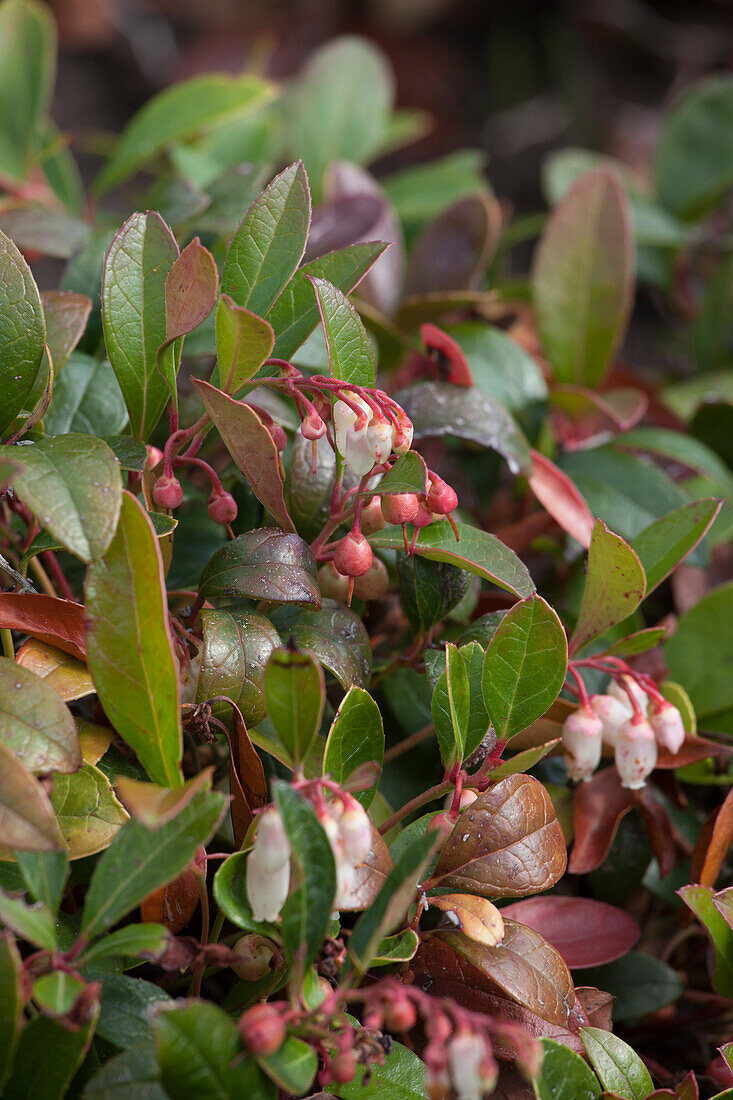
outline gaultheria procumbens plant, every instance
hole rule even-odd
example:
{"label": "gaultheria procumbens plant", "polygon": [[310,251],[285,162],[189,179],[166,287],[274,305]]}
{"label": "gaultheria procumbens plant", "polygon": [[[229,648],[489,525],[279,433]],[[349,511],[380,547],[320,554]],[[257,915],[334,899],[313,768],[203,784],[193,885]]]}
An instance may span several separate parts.
{"label": "gaultheria procumbens plant", "polygon": [[[675,299],[663,272],[703,242],[723,189],[709,163],[690,168],[683,195],[669,185],[698,116],[708,120],[731,84],[694,90],[670,115],[655,166],[656,193],[641,195],[632,179],[578,151],[552,159],[545,182],[553,208],[535,252],[530,299],[502,294],[505,226],[472,153],[375,181],[365,166],[417,122],[394,114],[392,78],[378,50],[355,38],[330,43],[283,92],[256,76],[204,76],[163,91],[133,118],[93,184],[94,210],[86,206],[71,152],[48,120],[55,33],[46,7],[24,0],[0,4],[0,92],[16,106],[0,123],[0,630],[0,1083],[4,1096],[288,1096],[463,1096],[534,1087],[542,1099],[602,1092],[645,1097],[654,1085],[640,1056],[612,1031],[600,965],[625,965],[640,929],[623,909],[583,893],[577,877],[601,867],[626,814],[665,878],[679,843],[699,847],[700,882],[684,894],[726,959],[727,900],[713,891],[731,829],[728,813],[705,835],[672,799],[679,776],[703,784],[725,752],[730,586],[714,589],[672,626],[651,596],[685,559],[702,568],[730,529],[719,503],[731,481],[718,447],[723,398],[693,436],[683,432],[705,388],[677,383],[663,398],[677,428],[647,412],[648,394],[614,375],[637,275]],[[633,1016],[652,1012],[679,996],[679,977],[667,964],[642,954],[651,993],[637,1003],[616,972],[607,976]],[[120,224],[104,203],[108,192],[142,173],[139,209]],[[39,292],[30,265],[40,252],[66,261],[59,290]],[[699,327],[704,366],[722,377],[722,339]],[[733,985],[722,962],[713,977],[718,995],[731,996]],[[725,618],[712,651],[707,628]],[[332,116],[330,99],[352,105]]]}

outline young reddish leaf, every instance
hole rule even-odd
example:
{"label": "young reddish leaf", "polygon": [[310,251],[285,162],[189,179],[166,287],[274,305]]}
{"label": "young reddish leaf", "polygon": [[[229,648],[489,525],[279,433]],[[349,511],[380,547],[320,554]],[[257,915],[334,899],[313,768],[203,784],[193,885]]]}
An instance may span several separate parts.
{"label": "young reddish leaf", "polygon": [[587,575],[578,619],[570,643],[570,654],[574,654],[593,639],[632,614],[640,604],[646,592],[646,578],[640,561],[634,550],[599,519],[593,530],[588,557]]}
{"label": "young reddish leaf", "polygon": [[447,894],[428,898],[430,908],[437,909],[445,913],[453,926],[474,942],[488,946],[495,946],[501,943],[504,937],[504,925],[502,913],[490,901],[467,894]]}
{"label": "young reddish leaf", "polygon": [[546,713],[559,695],[567,672],[567,642],[564,629],[555,611],[540,597],[535,595],[514,605],[501,622],[486,651],[483,668],[482,687],[486,707],[498,738],[510,738]]}
{"label": "young reddish leaf", "polygon": [[32,671],[4,657],[0,657],[0,742],[18,756],[26,768],[33,772],[46,774],[53,771],[74,773],[81,765],[82,761],[77,730],[71,713],[57,692]]}
{"label": "young reddish leaf", "polygon": [[302,162],[292,164],[276,177],[254,202],[232,238],[222,272],[221,289],[239,305],[261,316],[265,316],[299,266],[304,253],[310,221],[311,204],[308,180]]}
{"label": "young reddish leaf", "polygon": [[656,766],[657,769],[669,770],[687,766],[712,756],[719,757],[726,754],[726,747],[716,742],[703,738],[688,735],[678,753],[672,754],[665,748],[659,745]]}
{"label": "young reddish leaf", "polygon": [[565,841],[550,798],[542,784],[530,776],[516,775],[505,779],[479,796],[462,814],[443,846],[436,868],[429,882],[430,887],[441,886],[490,898],[517,897],[551,888],[563,874],[567,863]]}
{"label": "young reddish leaf", "polygon": [[165,286],[166,326],[166,340],[164,345],[191,332],[210,314],[216,303],[219,281],[218,270],[212,254],[202,244],[197,236],[186,247],[173,264],[167,276]]}
{"label": "young reddish leaf", "polygon": [[613,171],[603,168],[583,174],[550,215],[535,255],[532,281],[534,301],[544,348],[558,380],[595,387],[602,377],[625,331],[631,305],[634,275],[634,252],[628,201],[624,188]]}
{"label": "young reddish leaf", "polygon": [[612,995],[595,987],[576,986],[575,991],[577,999],[581,1004],[591,1026],[598,1027],[604,1030],[612,1031],[612,1008],[614,999]]}
{"label": "young reddish leaf", "polygon": [[42,679],[66,702],[83,698],[96,692],[86,664],[55,647],[50,646],[31,637],[16,653],[16,663],[29,670]]}
{"label": "young reddish leaf", "polygon": [[466,196],[445,209],[426,225],[412,245],[405,285],[405,294],[410,296],[475,287],[480,284],[495,252],[502,226],[502,217],[498,201],[490,194],[486,192]]}
{"label": "young reddish leaf", "polygon": [[2,592],[0,596],[0,628],[18,630],[58,648],[82,660],[86,660],[85,611],[83,605],[43,594]]}
{"label": "young reddish leaf", "polygon": [[522,923],[538,931],[562,956],[570,969],[590,967],[607,963],[621,957],[633,948],[640,936],[640,930],[636,920],[620,908],[602,902],[580,897],[549,896],[528,899],[510,904],[501,911],[503,916]]}
{"label": "young reddish leaf", "polygon": [[[273,528],[259,528],[238,536],[216,551],[204,568],[201,576],[200,593],[207,598],[245,597],[259,600],[278,601],[320,607],[321,599],[318,587],[316,563],[309,546],[298,535]],[[251,619],[243,625],[258,625],[261,631],[265,624],[254,624]]]}
{"label": "young reddish leaf", "polygon": [[570,478],[552,462],[536,450],[531,450],[532,470],[527,480],[533,493],[549,514],[561,527],[585,548],[589,548],[595,520],[584,498]]}
{"label": "young reddish leaf", "polygon": [[634,427],[643,418],[649,403],[646,393],[638,389],[628,388],[617,388],[599,393],[579,386],[569,385],[553,386],[549,399],[552,409],[551,416],[555,433],[565,450],[585,449],[606,442],[611,438]]}
{"label": "young reddish leaf", "polygon": [[159,545],[147,513],[136,498],[124,491],[119,527],[106,556],[89,569],[86,586],[88,624],[87,637],[89,665],[102,706],[113,725],[136,753],[152,780],[162,786],[178,786],[182,781],[180,771],[182,748],[179,683],[165,595],[165,581]]}
{"label": "young reddish leaf", "polygon": [[711,887],[715,885],[723,863],[733,843],[733,789],[727,795],[717,812],[698,881],[703,886]]}
{"label": "young reddish leaf", "polygon": [[269,431],[253,408],[243,402],[237,401],[204,381],[194,380],[195,385],[211,418],[234,461],[248,482],[253,492],[281,527],[288,531],[295,531],[295,527],[285,505],[284,496],[284,485],[278,450]]}
{"label": "young reddish leaf", "polygon": [[376,367],[373,347],[365,328],[356,310],[343,293],[324,279],[311,277],[321,318],[328,352],[331,374],[334,378],[368,387],[374,387]]}
{"label": "young reddish leaf", "polygon": [[45,323],[40,295],[29,266],[13,242],[0,229],[0,361],[3,373],[2,407],[0,411],[0,438],[4,435],[20,413],[32,411],[27,406],[41,371],[45,345]]}
{"label": "young reddish leaf", "polygon": [[580,784],[575,791],[573,804],[574,812],[574,831],[575,841],[568,867],[569,872],[575,874],[585,874],[599,867],[605,860],[621,820],[634,806],[632,793],[621,786],[619,775],[613,766],[597,772],[589,782]]}
{"label": "young reddish leaf", "polygon": [[12,750],[0,741],[0,846],[6,849],[19,849],[25,851],[49,851],[60,850],[63,846],[61,836],[52,805],[42,785],[28,770]]}
{"label": "young reddish leaf", "polygon": [[268,357],[272,354],[274,342],[274,331],[269,323],[243,307],[237,306],[231,297],[222,293],[217,307],[216,320],[217,377],[219,386],[225,393],[232,394],[239,390],[250,378],[254,376]]}
{"label": "young reddish leaf", "polygon": [[73,292],[72,291],[45,291],[41,293],[46,327],[46,340],[56,378],[83,335],[92,309],[92,300],[85,295]]}

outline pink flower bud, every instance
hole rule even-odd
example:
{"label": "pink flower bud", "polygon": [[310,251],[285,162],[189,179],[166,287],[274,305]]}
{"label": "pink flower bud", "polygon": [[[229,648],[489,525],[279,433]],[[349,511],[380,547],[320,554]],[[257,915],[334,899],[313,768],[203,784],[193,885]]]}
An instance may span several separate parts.
{"label": "pink flower bud", "polygon": [[685,739],[685,729],[680,711],[667,700],[659,703],[655,702],[651,704],[651,724],[658,743],[668,750],[672,754],[678,753]]}
{"label": "pink flower bud", "polygon": [[361,518],[361,529],[363,534],[368,535],[377,532],[385,527],[386,521],[382,511],[380,498],[375,496],[362,511]]}
{"label": "pink flower bud", "polygon": [[597,694],[590,697],[590,705],[592,710],[602,722],[602,736],[603,742],[611,747],[615,747],[618,730],[622,724],[630,718],[633,712],[627,697],[625,702],[611,695]]}
{"label": "pink flower bud", "polygon": [[580,707],[567,717],[563,726],[563,744],[570,778],[576,781],[588,781],[600,763],[602,747],[602,722],[591,710]]}
{"label": "pink flower bud", "polygon": [[[623,684],[628,687],[642,712],[645,714],[649,703],[649,698],[647,694],[631,676],[625,675],[622,678]],[[618,699],[630,707],[629,696],[623,685],[615,680],[611,680],[607,689],[608,694]]]}
{"label": "pink flower bud", "polygon": [[403,493],[401,494],[385,494],[382,498],[382,513],[387,523],[397,525],[413,522],[419,511],[420,504],[415,493]]}
{"label": "pink flower bud", "polygon": [[287,435],[283,427],[274,422],[270,425],[268,425],[268,429],[278,451],[283,452],[287,445]]}
{"label": "pink flower bud", "polygon": [[395,1033],[399,1033],[410,1030],[417,1023],[417,1013],[414,1005],[406,994],[395,993],[385,1006],[384,1023],[388,1031]]}
{"label": "pink flower bud", "polygon": [[317,412],[311,411],[303,420],[301,424],[301,432],[304,438],[311,441],[320,439],[326,432],[326,426],[323,420]]}
{"label": "pink flower bud", "polygon": [[642,788],[647,778],[654,768],[657,758],[657,745],[651,725],[646,718],[634,716],[621,726],[618,733],[615,751],[615,763],[623,787],[634,790]]}
{"label": "pink flower bud", "polygon": [[162,475],[155,483],[152,492],[154,502],[160,507],[168,510],[172,510],[180,506],[183,500],[183,492],[179,481],[175,476],[169,477]]}
{"label": "pink flower bud", "polygon": [[263,1057],[268,1057],[276,1053],[282,1045],[286,1037],[286,1027],[280,1014],[274,1006],[265,1003],[255,1005],[245,1011],[238,1022],[238,1026],[244,1046],[254,1054]]}
{"label": "pink flower bud", "polygon": [[389,586],[389,579],[386,567],[379,557],[374,557],[369,570],[364,574],[356,578],[354,586],[354,594],[360,599],[366,601],[382,598]]}
{"label": "pink flower bud", "polygon": [[232,495],[227,492],[212,492],[208,502],[208,514],[213,522],[225,525],[231,524],[237,517],[238,512],[237,505]]}
{"label": "pink flower bud", "polygon": [[372,564],[373,554],[371,547],[364,536],[359,532],[352,531],[341,539],[336,545],[334,552],[333,561],[335,568],[342,574],[349,577],[357,577],[367,573]]}
{"label": "pink flower bud", "polygon": [[318,570],[318,582],[322,596],[336,600],[342,603],[346,603],[348,596],[349,581],[347,577],[339,572],[335,567],[332,562],[328,562]]}
{"label": "pink flower bud", "polygon": [[427,495],[427,504],[432,513],[439,515],[446,515],[454,511],[458,504],[458,498],[453,488],[435,474],[430,474],[430,488]]}

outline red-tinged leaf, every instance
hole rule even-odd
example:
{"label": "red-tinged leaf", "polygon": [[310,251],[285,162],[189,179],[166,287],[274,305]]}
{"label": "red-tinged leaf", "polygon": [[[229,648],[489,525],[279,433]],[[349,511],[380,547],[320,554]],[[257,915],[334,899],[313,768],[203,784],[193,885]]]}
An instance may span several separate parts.
{"label": "red-tinged leaf", "polygon": [[262,762],[251,740],[239,708],[235,707],[233,711],[233,752],[230,758],[230,791],[232,796],[231,811],[236,847],[241,847],[254,816],[252,811],[265,806],[268,800],[267,785]]}
{"label": "red-tinged leaf", "polygon": [[599,867],[605,860],[621,820],[631,809],[634,804],[632,793],[622,787],[616,769],[611,766],[595,774],[589,782],[580,784],[575,791],[573,804],[575,841],[568,867],[569,872],[575,874],[585,874]]}
{"label": "red-tinged leaf", "polygon": [[220,388],[227,393],[235,393],[253,376],[272,353],[274,342],[274,332],[269,322],[237,304],[227,294],[222,294],[217,308],[215,325],[216,329],[217,365],[216,371]]}
{"label": "red-tinged leaf", "polygon": [[639,940],[640,930],[634,918],[619,908],[602,902],[580,897],[549,896],[532,898],[513,903],[501,910],[502,916],[522,923],[536,930],[560,953],[569,967],[575,969],[600,965],[610,962],[627,953]]}
{"label": "red-tinged leaf", "polygon": [[190,803],[200,790],[211,790],[213,767],[208,767],[178,787],[162,787],[152,783],[131,778],[127,776],[118,776],[114,783],[118,794],[132,818],[148,828],[157,829],[170,822]]}
{"label": "red-tinged leaf", "polygon": [[405,294],[411,296],[478,287],[494,254],[502,226],[502,216],[498,201],[489,193],[477,193],[460,199],[451,205],[425,226],[412,246],[406,279]]}
{"label": "red-tinged leaf", "polygon": [[186,869],[182,873],[165,885],[160,887],[145,898],[140,904],[140,917],[142,922],[162,925],[175,935],[182,931],[194,914],[201,900],[199,884],[196,874],[190,869]]}
{"label": "red-tinged leaf", "polygon": [[532,449],[532,471],[528,479],[529,485],[535,496],[554,520],[569,534],[585,548],[589,548],[594,525],[594,518],[584,498],[570,478],[545,456]]}
{"label": "red-tinged leaf", "polygon": [[701,885],[713,887],[718,877],[723,861],[728,853],[733,842],[733,790],[731,790],[718,810],[698,880]]}
{"label": "red-tinged leaf", "polygon": [[566,450],[578,450],[598,445],[635,426],[645,416],[649,403],[647,395],[638,389],[622,388],[606,391],[602,394],[575,385],[562,385],[552,388],[549,400],[554,409],[552,419],[555,433]]}
{"label": "red-tinged leaf", "polygon": [[57,376],[84,333],[92,306],[92,300],[85,295],[69,291],[44,291],[41,295],[46,325],[46,341],[53,365],[54,375]]}
{"label": "red-tinged leaf", "polygon": [[610,1031],[612,1030],[612,1010],[614,999],[612,995],[595,987],[575,986],[576,999],[581,1003],[590,1025]]}
{"label": "red-tinged leaf", "polygon": [[716,742],[700,737],[688,736],[678,752],[673,754],[663,747],[659,746],[656,768],[668,770],[686,766],[712,756],[721,756],[728,751],[726,746],[722,746]]}
{"label": "red-tinged leaf", "polygon": [[85,614],[83,605],[47,595],[27,593],[0,593],[0,628],[17,630],[48,643],[82,660],[86,660]]}
{"label": "red-tinged leaf", "polygon": [[446,894],[428,898],[430,908],[439,910],[446,915],[454,929],[461,932],[473,941],[494,947],[502,942],[504,935],[504,926],[502,914],[493,904],[486,899],[467,894]]}
{"label": "red-tinged leaf", "polygon": [[166,343],[193,331],[210,314],[216,302],[218,287],[218,269],[211,253],[200,242],[197,236],[187,246],[175,261],[166,279],[165,290],[166,316]]}
{"label": "red-tinged leaf", "polygon": [[578,619],[570,644],[571,656],[593,639],[632,614],[642,601],[646,590],[646,581],[644,571],[638,556],[624,540],[609,530],[599,518],[594,526],[588,556],[588,570]]}
{"label": "red-tinged leaf", "polygon": [[559,880],[566,868],[566,849],[562,832],[549,796],[541,783],[529,776],[515,775],[505,779],[479,796],[462,814],[443,846],[438,863],[428,884],[492,898],[518,897],[548,889]]}
{"label": "red-tinged leaf", "polygon": [[295,527],[284,502],[284,486],[278,450],[271,435],[258,415],[249,405],[234,399],[202,380],[194,380],[194,384],[200,395],[209,414],[234,461],[248,482],[255,495],[283,529],[294,532]]}
{"label": "red-tinged leaf", "polygon": [[650,787],[646,786],[640,791],[635,792],[636,798],[653,851],[659,867],[660,878],[664,878],[671,872],[675,865],[677,853],[677,849],[672,830],[672,825],[665,809],[656,799]]}

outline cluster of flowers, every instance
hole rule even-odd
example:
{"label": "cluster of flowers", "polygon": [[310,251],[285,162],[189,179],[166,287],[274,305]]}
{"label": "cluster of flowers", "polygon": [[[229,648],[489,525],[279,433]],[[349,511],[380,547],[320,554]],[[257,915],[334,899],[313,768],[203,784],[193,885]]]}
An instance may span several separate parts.
{"label": "cluster of flowers", "polygon": [[[327,802],[319,785],[307,785],[302,792],[313,801],[319,821],[331,844],[336,866],[337,888],[334,903],[335,910],[347,907],[356,883],[357,868],[365,861],[371,846],[371,824],[363,807],[350,793],[337,790]],[[271,804],[260,815],[254,845],[247,858],[246,873],[246,890],[255,920],[272,922],[277,919],[289,892],[291,848],[279,810]]]}
{"label": "cluster of flowers", "polygon": [[685,740],[685,731],[680,711],[663,697],[648,676],[625,673],[612,679],[605,694],[590,695],[566,720],[563,727],[563,743],[570,776],[577,781],[588,781],[600,763],[603,743],[614,749],[615,764],[623,786],[632,790],[642,788],[657,763],[657,744],[675,755]]}

